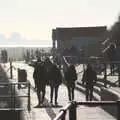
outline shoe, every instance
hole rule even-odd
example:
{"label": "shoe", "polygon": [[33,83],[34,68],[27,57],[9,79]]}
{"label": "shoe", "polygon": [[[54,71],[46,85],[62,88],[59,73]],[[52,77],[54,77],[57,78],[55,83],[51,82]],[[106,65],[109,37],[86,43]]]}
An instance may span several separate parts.
{"label": "shoe", "polygon": [[55,101],[55,105],[58,105],[58,103],[59,102]]}
{"label": "shoe", "polygon": [[71,98],[69,98],[69,101],[71,101]]}
{"label": "shoe", "polygon": [[54,104],[52,103],[54,102],[50,101],[51,104]]}

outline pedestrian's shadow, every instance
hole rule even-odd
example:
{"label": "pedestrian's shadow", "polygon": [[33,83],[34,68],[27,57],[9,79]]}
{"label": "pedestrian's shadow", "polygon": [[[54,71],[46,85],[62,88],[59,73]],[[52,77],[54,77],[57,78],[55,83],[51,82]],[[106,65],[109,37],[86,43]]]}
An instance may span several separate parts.
{"label": "pedestrian's shadow", "polygon": [[45,97],[44,104],[45,105],[38,105],[33,108],[38,108],[38,109],[42,108],[46,108],[45,109],[47,113],[51,119],[52,120],[56,117],[56,113],[55,113],[54,109],[51,108],[60,108],[64,106],[60,105],[54,105],[50,104],[46,98]]}
{"label": "pedestrian's shadow", "polygon": [[56,108],[60,108],[64,106],[60,105],[51,105],[51,107]]}
{"label": "pedestrian's shadow", "polygon": [[42,105],[37,105],[33,108],[48,108],[46,107],[51,108],[51,107],[54,108],[59,108],[64,107],[62,105],[58,105],[48,104],[40,104]]}

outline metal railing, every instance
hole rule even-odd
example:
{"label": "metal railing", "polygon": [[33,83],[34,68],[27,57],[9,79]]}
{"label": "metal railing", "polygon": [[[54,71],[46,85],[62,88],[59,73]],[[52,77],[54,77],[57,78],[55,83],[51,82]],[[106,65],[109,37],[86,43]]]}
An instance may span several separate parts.
{"label": "metal railing", "polygon": [[[10,99],[10,103],[9,108],[5,108],[8,109],[14,110],[17,109],[16,106],[16,101],[17,103],[16,98],[19,100],[18,98],[27,98],[27,108],[30,113],[31,107],[30,101],[31,103],[30,98],[30,82],[20,82],[16,83],[18,82],[10,83],[1,82],[0,85],[1,86],[6,87],[4,86],[8,86],[10,90],[10,93],[9,91],[10,94],[6,94],[0,95],[0,99],[2,98],[5,99],[3,98],[7,99]],[[27,95],[19,95],[19,92],[17,96],[16,90],[16,86],[21,85],[22,85],[22,84],[27,86],[28,90],[27,91]],[[4,109],[3,107],[2,109]]]}
{"label": "metal railing", "polygon": [[120,120],[120,113],[119,115],[120,111],[120,101],[93,101],[81,102],[77,102],[73,101],[71,102],[66,106],[61,109],[59,113],[53,120],[65,120],[66,114],[68,110],[69,114],[69,120],[77,120],[77,111],[76,113],[77,109],[77,106],[82,105],[96,106],[100,106],[109,105],[109,106],[114,105],[117,107],[117,120]]}

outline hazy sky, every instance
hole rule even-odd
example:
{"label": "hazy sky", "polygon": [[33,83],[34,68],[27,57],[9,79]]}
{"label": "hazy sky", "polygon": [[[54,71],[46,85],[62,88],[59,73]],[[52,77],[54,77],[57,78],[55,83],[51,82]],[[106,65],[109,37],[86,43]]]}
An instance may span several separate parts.
{"label": "hazy sky", "polygon": [[[49,45],[51,42],[52,29],[58,27],[76,27],[91,26],[106,25],[109,27],[114,24],[115,21],[117,21],[118,16],[120,12],[120,0],[0,0],[0,44],[18,43],[19,44],[18,40],[25,44],[29,43],[32,44],[32,40],[33,41],[38,44],[38,43],[43,44]],[[12,37],[16,39],[11,39]]]}

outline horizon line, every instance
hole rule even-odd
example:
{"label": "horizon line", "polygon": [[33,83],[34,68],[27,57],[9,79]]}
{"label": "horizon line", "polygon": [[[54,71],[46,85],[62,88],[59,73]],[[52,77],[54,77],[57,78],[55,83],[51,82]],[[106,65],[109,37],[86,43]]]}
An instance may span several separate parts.
{"label": "horizon line", "polygon": [[48,45],[0,45],[0,47],[51,47],[52,48],[51,44],[50,46]]}

